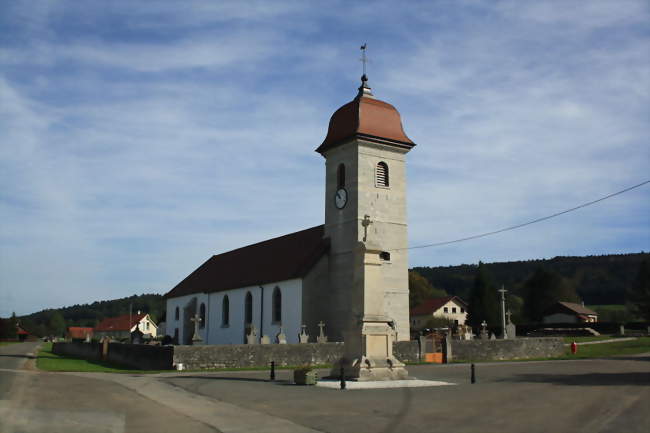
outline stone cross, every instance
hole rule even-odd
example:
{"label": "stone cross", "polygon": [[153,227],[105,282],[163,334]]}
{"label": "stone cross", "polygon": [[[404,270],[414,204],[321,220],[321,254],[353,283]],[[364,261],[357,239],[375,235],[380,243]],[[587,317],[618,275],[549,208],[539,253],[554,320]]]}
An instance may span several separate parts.
{"label": "stone cross", "polygon": [[194,345],[194,343],[203,341],[199,334],[199,326],[202,319],[199,314],[195,314],[191,319],[190,317],[190,321],[194,322],[194,334],[192,338],[192,342]]}
{"label": "stone cross", "polygon": [[506,312],[507,322],[509,325],[511,322],[511,313],[509,310]]}
{"label": "stone cross", "polygon": [[325,324],[321,321],[318,323],[318,327],[320,328],[319,336],[317,338],[317,342],[320,343],[326,343],[327,341],[327,336],[325,336],[324,331]]}
{"label": "stone cross", "polygon": [[366,214],[365,216],[364,214],[364,218],[361,223],[364,228],[364,234],[363,241],[366,242],[367,238],[367,234],[368,226],[374,222],[370,220],[370,216]]}

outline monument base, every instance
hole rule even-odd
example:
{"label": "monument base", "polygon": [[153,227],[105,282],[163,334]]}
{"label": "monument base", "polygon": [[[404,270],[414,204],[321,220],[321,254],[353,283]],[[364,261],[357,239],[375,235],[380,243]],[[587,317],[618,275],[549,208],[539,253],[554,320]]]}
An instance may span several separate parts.
{"label": "monument base", "polygon": [[404,364],[393,356],[392,349],[394,338],[394,331],[388,323],[380,318],[374,318],[365,320],[360,330],[352,331],[345,334],[345,355],[339,361],[334,364],[330,373],[330,377],[340,379],[342,368],[345,378],[362,381],[404,380],[408,378],[408,373]]}

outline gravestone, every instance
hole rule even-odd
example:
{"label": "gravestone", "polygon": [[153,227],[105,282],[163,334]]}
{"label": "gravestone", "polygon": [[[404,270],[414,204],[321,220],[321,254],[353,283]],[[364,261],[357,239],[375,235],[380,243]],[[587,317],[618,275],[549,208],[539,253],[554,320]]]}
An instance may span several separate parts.
{"label": "gravestone", "polygon": [[258,344],[258,338],[257,331],[254,325],[252,325],[250,329],[250,332],[246,337],[247,344]]}
{"label": "gravestone", "polygon": [[271,344],[271,340],[270,339],[267,335],[263,335],[261,339],[260,344],[264,344],[263,345],[267,344]]}
{"label": "gravestone", "polygon": [[487,340],[489,337],[488,331],[487,328],[487,324],[484,320],[481,324],[481,329],[480,333],[479,338],[483,340]]}
{"label": "gravestone", "polygon": [[511,314],[508,310],[507,315],[506,334],[508,339],[515,339],[516,337],[516,328],[515,324],[511,322]]}
{"label": "gravestone", "polygon": [[202,320],[200,316],[201,315],[195,314],[191,319],[190,317],[190,321],[194,322],[194,333],[191,340],[192,345],[196,345],[202,342],[203,341],[199,334],[199,326]]}
{"label": "gravestone", "polygon": [[319,329],[320,329],[319,334],[319,335],[317,338],[317,343],[327,343],[328,340],[326,335],[324,333],[324,329],[325,325],[321,320],[318,325]]}
{"label": "gravestone", "polygon": [[278,345],[279,344],[287,344],[287,341],[286,336],[283,332],[282,326],[281,328],[280,326],[280,331],[277,335],[276,337]]}
{"label": "gravestone", "polygon": [[301,327],[302,329],[300,334],[299,335],[299,343],[304,344],[308,343],[309,341],[309,336],[306,332],[306,325],[302,324]]}
{"label": "gravestone", "polygon": [[495,340],[497,339],[495,334],[493,333],[491,333],[490,338],[490,340]]}
{"label": "gravestone", "polygon": [[624,336],[625,334],[625,327],[622,323],[619,327],[619,335]]}

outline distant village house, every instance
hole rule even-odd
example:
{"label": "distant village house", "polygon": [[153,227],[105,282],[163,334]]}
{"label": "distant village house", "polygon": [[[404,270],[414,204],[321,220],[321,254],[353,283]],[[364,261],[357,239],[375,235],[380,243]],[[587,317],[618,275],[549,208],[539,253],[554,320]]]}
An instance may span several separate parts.
{"label": "distant village house", "polygon": [[77,341],[81,342],[83,341],[87,341],[93,338],[93,327],[68,327],[66,333],[66,340],[73,341]]}
{"label": "distant village house", "polygon": [[543,317],[543,323],[594,323],[598,321],[598,315],[597,313],[581,304],[565,302],[558,302],[546,310]]}
{"label": "distant village house", "polygon": [[106,337],[118,340],[130,339],[131,333],[137,331],[141,332],[147,338],[155,338],[157,335],[157,327],[148,314],[143,314],[139,312],[132,315],[127,314],[121,316],[103,319],[94,329],[94,336],[99,339]]}
{"label": "distant village house", "polygon": [[467,318],[467,304],[460,298],[456,296],[450,297],[434,298],[426,301],[410,310],[410,318],[412,330],[422,330],[431,318],[444,318],[452,320],[455,325],[464,325]]}

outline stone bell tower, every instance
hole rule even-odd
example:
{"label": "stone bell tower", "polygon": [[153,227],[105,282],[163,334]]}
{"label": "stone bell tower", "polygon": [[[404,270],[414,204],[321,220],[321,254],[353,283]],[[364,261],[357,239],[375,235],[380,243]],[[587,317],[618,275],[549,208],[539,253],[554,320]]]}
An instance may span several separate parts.
{"label": "stone bell tower", "polygon": [[[374,97],[364,74],[358,93],[354,100],[342,106],[331,117],[327,136],[317,150],[326,160],[325,234],[330,240],[329,271],[330,300],[329,309],[329,334],[337,340],[345,338],[346,346],[364,333],[358,344],[388,348],[394,340],[409,340],[408,272],[405,155],[415,144],[404,134],[399,113],[393,106]],[[386,358],[375,360],[357,351],[367,364],[378,362],[386,364]],[[375,338],[368,333],[370,328],[384,336]],[[392,338],[383,335],[390,331]]]}

